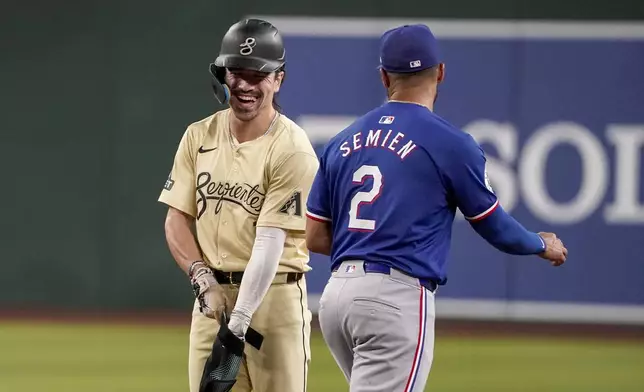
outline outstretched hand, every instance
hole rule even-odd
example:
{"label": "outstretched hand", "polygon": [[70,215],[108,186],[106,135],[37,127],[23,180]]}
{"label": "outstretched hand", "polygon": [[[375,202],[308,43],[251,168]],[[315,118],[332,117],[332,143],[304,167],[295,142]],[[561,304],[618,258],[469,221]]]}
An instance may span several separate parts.
{"label": "outstretched hand", "polygon": [[546,245],[546,250],[538,255],[544,259],[549,260],[552,265],[556,267],[562,265],[566,261],[567,257],[567,250],[563,243],[554,233],[544,232],[537,233],[542,237]]}

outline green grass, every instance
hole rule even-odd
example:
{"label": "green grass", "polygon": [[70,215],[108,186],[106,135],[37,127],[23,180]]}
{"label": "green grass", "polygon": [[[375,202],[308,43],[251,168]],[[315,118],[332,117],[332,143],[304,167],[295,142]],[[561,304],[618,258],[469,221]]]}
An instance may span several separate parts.
{"label": "green grass", "polygon": [[[187,391],[186,375],[187,327],[146,327],[22,324],[0,323],[0,392],[46,391],[51,392],[105,392],[109,391],[172,392]],[[448,338],[439,336],[435,351],[435,360],[426,391],[537,391],[541,392],[582,391],[622,392],[644,391],[644,346],[641,342],[587,341],[568,341],[560,339],[506,339]],[[309,382],[309,392],[335,392],[348,391],[346,384],[318,333],[313,336],[312,346],[313,358]]]}

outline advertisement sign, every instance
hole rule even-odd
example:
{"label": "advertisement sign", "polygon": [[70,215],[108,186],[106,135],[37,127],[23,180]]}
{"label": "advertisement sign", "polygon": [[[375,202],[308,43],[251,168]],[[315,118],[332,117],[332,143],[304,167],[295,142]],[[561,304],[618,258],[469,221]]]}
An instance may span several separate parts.
{"label": "advertisement sign", "polygon": [[[611,317],[618,321],[644,322],[644,188],[642,155],[644,151],[644,24],[559,23],[450,21],[403,21],[372,19],[313,19],[264,16],[283,32],[287,53],[287,76],[279,99],[286,113],[306,130],[318,152],[329,139],[361,114],[386,101],[378,70],[379,37],[386,29],[406,23],[427,23],[439,40],[442,58],[446,65],[446,79],[440,86],[435,111],[452,124],[473,135],[487,152],[490,181],[505,209],[532,231],[554,231],[569,248],[569,261],[559,269],[536,257],[510,256],[496,250],[473,231],[460,215],[455,223],[446,285],[437,294],[443,302],[438,311],[461,316],[544,318],[571,317],[592,320]],[[328,258],[313,254],[308,284],[313,298],[321,292],[330,274]]]}

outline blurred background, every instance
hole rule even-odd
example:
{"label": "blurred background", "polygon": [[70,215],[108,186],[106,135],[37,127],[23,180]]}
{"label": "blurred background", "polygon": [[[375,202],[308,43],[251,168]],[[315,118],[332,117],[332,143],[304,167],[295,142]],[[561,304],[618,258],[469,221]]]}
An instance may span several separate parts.
{"label": "blurred background", "polygon": [[[305,128],[317,150],[353,119],[386,99],[378,77],[378,38],[386,29],[405,23],[426,23],[440,40],[447,78],[439,90],[436,112],[474,136],[488,153],[490,179],[504,207],[531,230],[557,232],[569,249],[569,261],[557,270],[539,259],[503,255],[484,242],[460,217],[455,223],[448,284],[438,291],[435,359],[427,391],[644,391],[644,186],[642,157],[644,144],[644,2],[632,0],[601,2],[561,0],[341,1],[153,1],[3,1],[0,15],[0,130],[0,163],[4,173],[0,194],[2,267],[0,271],[0,391],[187,391],[187,343],[192,294],[187,281],[168,253],[163,228],[166,208],[156,201],[171,167],[177,144],[187,125],[220,109],[210,91],[208,65],[216,57],[221,38],[230,25],[246,15],[267,18],[283,32],[287,53],[287,76],[279,98],[286,114]],[[309,391],[348,391],[318,332],[314,332]],[[327,258],[312,254],[308,297],[313,311],[329,275]]]}

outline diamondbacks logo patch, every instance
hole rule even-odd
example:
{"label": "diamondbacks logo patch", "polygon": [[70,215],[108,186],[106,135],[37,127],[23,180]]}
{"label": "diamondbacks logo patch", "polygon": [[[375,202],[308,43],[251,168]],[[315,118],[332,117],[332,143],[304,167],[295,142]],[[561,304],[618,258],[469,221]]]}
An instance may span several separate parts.
{"label": "diamondbacks logo patch", "polygon": [[297,190],[284,204],[279,210],[279,212],[290,216],[295,216],[302,217],[302,209],[301,192]]}

